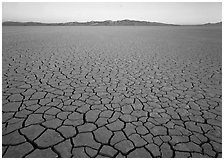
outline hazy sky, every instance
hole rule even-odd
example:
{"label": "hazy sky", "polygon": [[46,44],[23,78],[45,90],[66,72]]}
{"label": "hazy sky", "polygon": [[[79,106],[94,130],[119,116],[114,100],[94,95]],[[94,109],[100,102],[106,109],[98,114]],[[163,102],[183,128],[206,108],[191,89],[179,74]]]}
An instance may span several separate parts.
{"label": "hazy sky", "polygon": [[82,21],[103,20],[120,20],[124,19],[141,20],[169,23],[176,24],[199,24],[211,22],[211,23],[218,22],[222,20],[222,6],[221,2],[200,2],[196,3],[192,2],[187,3],[179,2],[159,2],[161,3],[145,2],[140,3],[138,2],[130,2],[132,3],[124,2],[123,3],[117,2],[112,3],[100,2],[86,2],[81,3],[75,2],[76,3],[68,2],[65,3],[61,2],[54,3],[38,2],[34,3],[14,2],[3,2],[3,15],[3,21],[27,21],[50,22],[62,22],[77,21],[84,22]]}

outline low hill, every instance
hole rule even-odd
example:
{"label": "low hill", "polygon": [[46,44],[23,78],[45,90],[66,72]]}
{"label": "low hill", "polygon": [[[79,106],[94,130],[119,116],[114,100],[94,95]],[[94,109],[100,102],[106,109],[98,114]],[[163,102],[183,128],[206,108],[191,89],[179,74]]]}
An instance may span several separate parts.
{"label": "low hill", "polygon": [[2,23],[3,26],[163,26],[172,25],[174,24],[169,24],[153,22],[144,21],[126,20],[122,20],[114,21],[109,20],[105,21],[99,21],[81,22],[76,22],[58,23],[49,23],[31,22],[19,22],[7,21]]}
{"label": "low hill", "polygon": [[222,26],[222,22],[217,22],[219,23],[207,23],[203,25],[205,26]]}
{"label": "low hill", "polygon": [[[6,21],[1,24],[4,26],[186,26],[184,25],[178,25],[170,24],[155,22],[142,21],[130,20],[126,19],[124,20],[113,21],[109,20],[103,21],[98,21],[80,22],[75,22],[57,23],[50,23],[32,22],[22,22]],[[209,23],[197,25],[192,25],[195,26],[222,26],[222,22],[217,22],[219,23]],[[190,25],[185,25],[188,26]]]}

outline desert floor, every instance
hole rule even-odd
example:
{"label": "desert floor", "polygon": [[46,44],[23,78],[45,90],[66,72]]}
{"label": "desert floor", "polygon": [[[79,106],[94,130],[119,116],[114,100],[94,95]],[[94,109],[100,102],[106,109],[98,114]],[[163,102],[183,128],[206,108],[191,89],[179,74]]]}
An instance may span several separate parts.
{"label": "desert floor", "polygon": [[3,27],[2,40],[2,157],[9,157],[140,157],[222,157],[222,127],[221,123],[222,115],[222,77],[222,50],[221,27],[194,27],[190,26],[172,27],[71,27],[30,27]]}

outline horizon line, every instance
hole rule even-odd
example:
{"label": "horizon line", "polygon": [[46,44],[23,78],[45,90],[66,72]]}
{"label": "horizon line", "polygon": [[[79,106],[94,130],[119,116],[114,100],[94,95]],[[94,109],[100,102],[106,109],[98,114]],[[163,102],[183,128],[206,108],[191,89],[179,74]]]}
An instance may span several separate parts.
{"label": "horizon line", "polygon": [[98,22],[113,21],[111,22],[122,21],[126,20],[133,21],[139,21],[144,22],[155,23],[159,23],[171,25],[199,25],[212,24],[222,23],[222,21],[212,22],[199,23],[197,24],[196,23],[192,24],[179,24],[167,23],[156,21],[148,21],[142,20],[126,19],[122,19],[120,20],[99,20],[83,21],[74,21],[58,22],[49,22],[33,21],[16,21],[10,20],[2,21],[2,23],[9,22],[25,23],[29,23],[30,22],[35,23],[50,24],[64,24],[73,22],[82,23],[94,22]]}

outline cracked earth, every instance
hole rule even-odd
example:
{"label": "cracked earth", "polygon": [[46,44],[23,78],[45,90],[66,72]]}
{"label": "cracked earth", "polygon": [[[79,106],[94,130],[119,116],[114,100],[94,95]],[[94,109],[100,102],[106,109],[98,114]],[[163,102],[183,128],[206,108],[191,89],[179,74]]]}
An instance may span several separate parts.
{"label": "cracked earth", "polygon": [[221,28],[210,27],[3,27],[2,56],[2,157],[9,157],[93,157],[180,157],[222,157],[222,146],[221,121],[222,117],[221,90],[221,60],[222,55]]}

